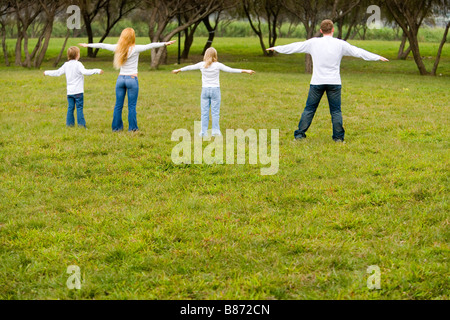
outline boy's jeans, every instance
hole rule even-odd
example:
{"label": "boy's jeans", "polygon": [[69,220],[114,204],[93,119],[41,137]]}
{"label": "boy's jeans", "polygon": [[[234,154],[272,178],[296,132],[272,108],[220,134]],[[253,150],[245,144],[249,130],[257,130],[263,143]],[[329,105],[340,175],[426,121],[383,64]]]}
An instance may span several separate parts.
{"label": "boy's jeans", "polygon": [[201,135],[205,136],[207,133],[209,122],[209,110],[211,106],[212,128],[212,135],[221,135],[219,123],[220,113],[221,94],[220,87],[203,87],[201,95],[201,124],[202,128]]}
{"label": "boy's jeans", "polygon": [[86,127],[86,124],[83,112],[84,97],[83,93],[78,93],[80,94],[68,95],[67,96],[68,104],[68,108],[66,120],[66,125],[69,126],[74,126],[75,124],[74,112],[75,106],[77,110],[77,118],[78,126]]}
{"label": "boy's jeans", "polygon": [[305,138],[306,136],[305,132],[307,131],[312,121],[320,101],[325,91],[326,92],[329,104],[329,107],[332,120],[333,132],[332,140],[344,140],[345,131],[343,127],[343,121],[341,109],[341,85],[331,85],[326,84],[322,85],[310,85],[310,89],[305,108],[303,112],[297,129],[294,133],[295,138]]}
{"label": "boy's jeans", "polygon": [[134,131],[138,130],[136,115],[136,109],[139,87],[138,78],[135,76],[119,75],[116,84],[116,103],[114,109],[112,125],[112,131],[119,131],[123,130],[122,112],[126,93],[128,92],[128,113],[129,131]]}

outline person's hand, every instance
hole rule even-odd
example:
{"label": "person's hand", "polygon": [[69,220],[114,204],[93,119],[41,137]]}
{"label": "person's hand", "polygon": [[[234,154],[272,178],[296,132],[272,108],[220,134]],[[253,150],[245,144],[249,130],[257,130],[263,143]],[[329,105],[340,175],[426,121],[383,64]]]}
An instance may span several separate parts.
{"label": "person's hand", "polygon": [[79,43],[79,46],[87,48],[89,46],[85,43]]}
{"label": "person's hand", "polygon": [[275,51],[274,47],[269,47],[271,48],[267,48],[266,51]]}
{"label": "person's hand", "polygon": [[102,70],[100,70],[100,75],[104,74],[104,71]]}
{"label": "person's hand", "polygon": [[177,70],[172,70],[173,75],[174,74],[177,74],[182,71],[179,69],[175,69]]}
{"label": "person's hand", "polygon": [[176,40],[171,40],[173,41],[165,42],[165,45],[168,46],[176,42]]}
{"label": "person's hand", "polygon": [[380,60],[385,62],[389,61],[387,58],[381,57],[380,56]]}
{"label": "person's hand", "polygon": [[45,74],[45,70],[43,73],[44,76],[47,76]]}
{"label": "person's hand", "polygon": [[255,71],[253,70],[243,70],[243,72],[251,75],[255,73]]}

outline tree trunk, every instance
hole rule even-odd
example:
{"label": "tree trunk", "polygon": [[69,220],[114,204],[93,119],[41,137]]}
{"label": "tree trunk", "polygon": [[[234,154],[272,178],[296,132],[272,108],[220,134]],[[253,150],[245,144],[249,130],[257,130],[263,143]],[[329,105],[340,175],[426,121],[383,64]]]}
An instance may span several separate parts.
{"label": "tree trunk", "polygon": [[160,64],[167,59],[167,50],[166,46],[163,47],[155,49],[152,49],[151,58],[151,68],[153,69],[157,69]]}
{"label": "tree trunk", "polygon": [[17,32],[17,39],[15,49],[15,64],[16,66],[20,66],[22,63],[22,47],[23,35],[22,30],[19,25],[19,21],[17,24],[18,29]]}
{"label": "tree trunk", "polygon": [[443,47],[446,41],[450,25],[450,22],[448,22],[445,29],[444,34],[439,47],[435,62],[432,70],[431,73],[434,76],[436,76],[437,69],[440,59]]}
{"label": "tree trunk", "polygon": [[30,54],[28,50],[28,36],[26,32],[26,30],[23,35],[24,43],[24,47],[25,59],[23,63],[22,64],[23,67],[31,68],[31,58]]}
{"label": "tree trunk", "polygon": [[183,51],[181,55],[182,60],[183,59],[187,59],[189,55],[190,49],[193,43],[194,39],[194,35],[197,28],[201,21],[199,21],[193,25],[191,29],[188,28],[184,30],[185,34],[185,38]]}
{"label": "tree trunk", "polygon": [[208,32],[208,39],[203,49],[202,54],[203,55],[204,55],[207,49],[211,47],[215,36],[215,32],[217,27],[217,21],[214,29],[211,25],[209,21],[209,16],[205,18],[204,17],[203,22]]}
{"label": "tree trunk", "polygon": [[[91,24],[88,19],[85,19],[86,32],[88,37],[88,43],[93,43],[94,41],[93,32]],[[93,48],[88,47],[88,57],[95,58],[95,56]]]}
{"label": "tree trunk", "polygon": [[409,54],[411,50],[411,49],[410,45],[405,51],[404,49],[406,44],[407,38],[406,34],[404,33],[403,32],[402,39],[399,49],[397,59],[402,60],[406,60],[406,59]]}
{"label": "tree trunk", "polygon": [[53,26],[54,17],[52,16],[48,18],[48,24],[45,30],[44,36],[45,40],[34,62],[34,67],[38,69],[41,65],[45,57],[46,51],[47,51],[52,32]]}
{"label": "tree trunk", "polygon": [[4,24],[2,23],[1,23],[2,41],[2,48],[4,56],[6,66],[10,66],[10,65],[9,61],[8,56],[6,41],[6,28]]}
{"label": "tree trunk", "polygon": [[[306,54],[305,57],[305,73],[313,74],[312,73],[313,66],[312,62],[312,58],[310,54]],[[309,25],[307,29],[306,28],[307,34],[307,39],[311,39],[314,35],[314,26],[312,23],[310,27]]]}
{"label": "tree trunk", "polygon": [[53,65],[53,67],[57,67],[57,66],[59,63],[65,50],[66,45],[69,37],[70,37],[70,31],[68,28],[66,35],[65,40],[62,47],[60,52],[56,60]]}
{"label": "tree trunk", "polygon": [[414,32],[409,32],[408,35],[409,40],[412,53],[417,66],[421,75],[428,75],[431,74],[427,71],[422,59],[420,53],[419,45],[417,37]]}
{"label": "tree trunk", "polygon": [[305,73],[313,74],[312,73],[313,66],[312,63],[312,58],[310,54],[306,54],[305,57]]}

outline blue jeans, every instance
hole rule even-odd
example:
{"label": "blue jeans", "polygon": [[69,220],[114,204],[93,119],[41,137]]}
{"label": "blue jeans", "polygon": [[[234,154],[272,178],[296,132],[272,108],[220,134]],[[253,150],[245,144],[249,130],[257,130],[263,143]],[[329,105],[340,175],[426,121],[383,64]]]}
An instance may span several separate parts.
{"label": "blue jeans", "polygon": [[299,122],[298,129],[294,133],[295,138],[306,138],[306,132],[310,126],[316,111],[324,92],[326,92],[328,100],[332,123],[333,129],[333,134],[332,136],[333,140],[344,140],[345,131],[343,127],[343,121],[341,109],[341,85],[331,85],[326,84],[322,85],[310,85],[310,88],[305,108],[302,114]]}
{"label": "blue jeans", "polygon": [[220,87],[203,87],[201,95],[201,126],[202,128],[201,135],[207,135],[207,133],[209,122],[209,111],[211,107],[212,127],[212,135],[221,135],[219,123],[220,113],[221,94]]}
{"label": "blue jeans", "polygon": [[116,101],[114,109],[112,125],[112,131],[119,131],[123,130],[122,112],[126,93],[128,92],[128,115],[129,131],[134,131],[138,130],[136,115],[136,109],[139,87],[138,78],[134,76],[119,75],[116,84]]}
{"label": "blue jeans", "polygon": [[84,97],[83,93],[78,93],[80,94],[68,95],[67,96],[68,104],[68,108],[66,120],[66,125],[69,126],[74,126],[75,124],[74,111],[76,106],[77,114],[77,118],[78,126],[86,127],[86,124],[83,112]]}

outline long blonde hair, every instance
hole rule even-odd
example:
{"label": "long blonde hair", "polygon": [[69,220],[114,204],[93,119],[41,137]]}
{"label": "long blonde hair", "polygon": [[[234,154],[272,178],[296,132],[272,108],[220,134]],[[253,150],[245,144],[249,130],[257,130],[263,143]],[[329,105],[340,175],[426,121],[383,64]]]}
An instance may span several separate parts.
{"label": "long blonde hair", "polygon": [[135,44],[135,32],[133,28],[127,28],[122,31],[122,32],[117,44],[114,57],[114,66],[117,70],[118,69],[127,61],[130,47],[134,46]]}
{"label": "long blonde hair", "polygon": [[216,49],[212,47],[209,47],[205,52],[204,57],[204,61],[205,63],[204,68],[208,68],[213,62],[217,62],[218,61],[218,57]]}

